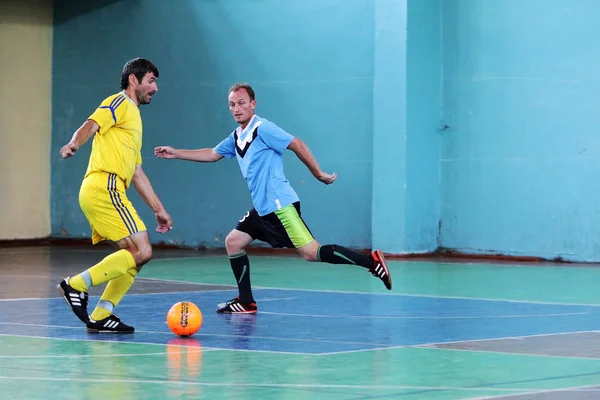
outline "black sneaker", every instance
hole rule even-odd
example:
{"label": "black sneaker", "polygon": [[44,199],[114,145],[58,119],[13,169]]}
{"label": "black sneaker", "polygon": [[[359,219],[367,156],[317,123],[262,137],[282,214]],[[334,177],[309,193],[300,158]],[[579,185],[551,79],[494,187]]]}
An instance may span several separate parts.
{"label": "black sneaker", "polygon": [[391,290],[392,286],[392,279],[383,254],[379,249],[371,253],[374,261],[373,267],[369,270],[372,274],[382,280],[382,281],[388,290]]}
{"label": "black sneaker", "polygon": [[123,324],[120,319],[117,315],[113,314],[108,317],[104,319],[99,321],[95,321],[89,318],[86,325],[88,333],[134,333],[134,327]]}
{"label": "black sneaker", "polygon": [[68,282],[70,277],[67,277],[57,285],[58,291],[67,303],[73,312],[83,323],[87,323],[89,320],[87,309],[88,299],[88,293],[78,291],[71,287]]}
{"label": "black sneaker", "polygon": [[253,314],[257,313],[257,307],[256,302],[246,303],[240,302],[239,297],[237,297],[226,302],[218,304],[217,307],[216,312],[222,314]]}

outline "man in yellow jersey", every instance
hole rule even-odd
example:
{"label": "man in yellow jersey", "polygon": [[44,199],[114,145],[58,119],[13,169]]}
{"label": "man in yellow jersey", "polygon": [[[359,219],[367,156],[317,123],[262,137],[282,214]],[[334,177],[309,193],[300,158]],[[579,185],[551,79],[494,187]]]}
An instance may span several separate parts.
{"label": "man in yellow jersey", "polygon": [[[153,189],[141,166],[142,122],[138,106],[150,103],[152,97],[158,90],[156,81],[159,76],[157,67],[147,59],[137,58],[126,63],[121,74],[121,92],[107,97],[60,151],[62,158],[71,157],[90,138],[94,136],[88,167],[79,192],[79,203],[91,227],[93,244],[107,240],[120,249],[89,269],[75,276],[66,278],[56,287],[77,317],[86,324],[88,332],[99,333],[109,332],[120,333],[134,333],[134,328],[120,321],[113,311],[133,283],[135,277],[142,267],[152,256],[152,249],[145,226],[126,194],[126,189],[132,184],[143,199],[153,209],[158,225],[156,232],[165,233],[171,229],[172,221]],[[90,316],[87,310],[88,288],[108,282],[99,302]]]}

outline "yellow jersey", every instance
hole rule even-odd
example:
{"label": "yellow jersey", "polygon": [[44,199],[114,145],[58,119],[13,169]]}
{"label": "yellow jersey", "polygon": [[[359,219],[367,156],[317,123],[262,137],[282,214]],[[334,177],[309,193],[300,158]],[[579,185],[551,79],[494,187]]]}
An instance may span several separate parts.
{"label": "yellow jersey", "polygon": [[125,182],[125,188],[129,187],[135,171],[136,164],[142,164],[141,152],[142,144],[142,118],[138,107],[123,91],[106,98],[89,118],[97,123],[100,127],[94,136],[91,153],[85,177],[95,172],[104,172],[114,174]]}

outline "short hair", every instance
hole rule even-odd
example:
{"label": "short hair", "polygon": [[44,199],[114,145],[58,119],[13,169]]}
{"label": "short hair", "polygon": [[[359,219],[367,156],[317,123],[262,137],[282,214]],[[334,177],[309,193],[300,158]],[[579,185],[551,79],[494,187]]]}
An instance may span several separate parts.
{"label": "short hair", "polygon": [[150,61],[146,59],[142,58],[136,58],[129,61],[124,65],[123,70],[121,76],[121,89],[126,89],[129,85],[128,77],[133,73],[141,84],[141,82],[146,73],[152,72],[157,79],[159,76],[159,72],[156,66]]}
{"label": "short hair", "polygon": [[235,83],[229,90],[229,94],[230,94],[237,91],[241,89],[245,89],[249,96],[251,101],[256,99],[255,98],[255,93],[253,89],[249,84],[245,83]]}

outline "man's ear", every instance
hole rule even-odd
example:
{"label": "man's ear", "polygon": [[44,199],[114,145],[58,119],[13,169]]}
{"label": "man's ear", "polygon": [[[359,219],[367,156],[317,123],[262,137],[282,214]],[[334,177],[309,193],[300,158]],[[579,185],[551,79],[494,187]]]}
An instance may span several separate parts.
{"label": "man's ear", "polygon": [[136,78],[135,74],[130,74],[128,78],[128,82],[130,86],[134,86],[135,84],[139,84],[138,80],[137,82],[137,76]]}

